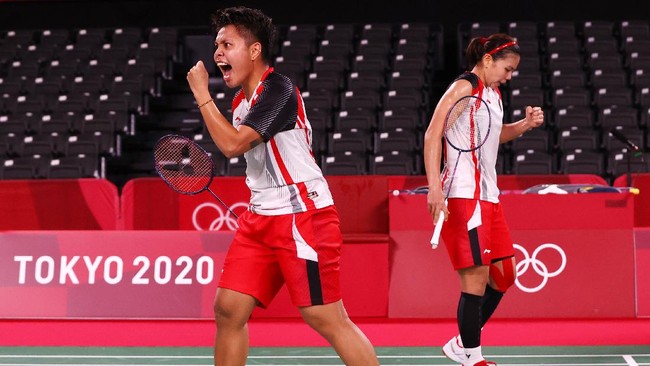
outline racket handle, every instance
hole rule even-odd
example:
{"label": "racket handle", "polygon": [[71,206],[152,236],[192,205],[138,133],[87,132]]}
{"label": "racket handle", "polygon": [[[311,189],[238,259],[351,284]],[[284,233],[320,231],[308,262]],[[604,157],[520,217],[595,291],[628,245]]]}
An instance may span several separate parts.
{"label": "racket handle", "polygon": [[432,249],[436,249],[439,243],[440,236],[442,227],[444,220],[444,216],[445,218],[444,212],[441,211],[439,214],[439,217],[435,226],[434,230],[430,243],[432,247]]}

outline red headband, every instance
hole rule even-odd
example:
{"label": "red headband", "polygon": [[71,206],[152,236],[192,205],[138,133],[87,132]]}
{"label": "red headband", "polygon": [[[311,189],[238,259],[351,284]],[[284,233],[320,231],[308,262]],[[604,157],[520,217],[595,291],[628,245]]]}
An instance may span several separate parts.
{"label": "red headband", "polygon": [[487,53],[487,54],[492,55],[496,53],[497,52],[501,51],[501,50],[511,46],[517,45],[517,43],[516,41],[512,41],[503,44],[495,48],[488,52]]}

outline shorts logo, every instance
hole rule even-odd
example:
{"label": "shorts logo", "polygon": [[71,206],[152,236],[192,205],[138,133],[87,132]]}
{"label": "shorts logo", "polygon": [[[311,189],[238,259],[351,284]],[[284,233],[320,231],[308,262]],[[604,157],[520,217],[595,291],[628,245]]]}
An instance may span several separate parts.
{"label": "shorts logo", "polygon": [[[218,230],[233,231],[237,230],[237,220],[229,211],[214,203],[210,202],[206,202],[197,206],[193,211],[192,218],[193,227],[199,231],[216,231]],[[231,209],[236,212],[246,211],[248,204],[244,202],[239,202],[230,206]],[[242,208],[245,210],[237,210],[237,208]],[[209,222],[206,228],[205,222]]]}
{"label": "shorts logo", "polygon": [[[551,243],[545,243],[536,248],[530,256],[528,252],[525,248],[518,244],[514,244],[514,248],[522,253],[524,257],[522,260],[518,260],[516,267],[517,275],[515,282],[518,288],[523,291],[529,293],[534,293],[539,291],[546,286],[550,278],[555,277],[562,273],[566,267],[567,261],[566,253],[563,250],[559,245]],[[546,264],[539,259],[538,256],[544,249],[550,249],[558,253],[561,258],[561,262],[558,268],[550,273]],[[531,269],[542,278],[540,284],[534,287],[528,287],[524,285],[519,281],[519,277],[525,274],[530,269]]]}

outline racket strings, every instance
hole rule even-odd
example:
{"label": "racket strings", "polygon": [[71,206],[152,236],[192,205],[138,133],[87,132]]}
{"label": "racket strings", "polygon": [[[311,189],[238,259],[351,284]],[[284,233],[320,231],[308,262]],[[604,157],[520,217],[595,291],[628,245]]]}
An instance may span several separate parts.
{"label": "racket strings", "polygon": [[466,152],[479,149],[486,141],[490,126],[490,113],[486,104],[480,99],[473,97],[466,97],[457,102],[450,111],[448,115],[445,127],[445,136],[451,147],[459,151]]}
{"label": "racket strings", "polygon": [[485,143],[489,135],[491,124],[491,119],[490,112],[485,102],[481,99],[474,96],[461,97],[448,112],[445,124],[444,134],[449,146],[457,152],[455,153],[450,149],[445,149],[446,154],[445,165],[443,169],[444,185],[447,198],[451,190],[455,177],[462,158],[463,165],[474,166],[480,171],[484,170],[482,158],[482,147]]}
{"label": "racket strings", "polygon": [[156,169],[161,177],[175,190],[182,193],[197,193],[205,189],[211,182],[213,175],[213,164],[209,155],[202,149],[192,141],[183,137],[175,136],[165,136],[157,144],[154,152],[154,156]]}

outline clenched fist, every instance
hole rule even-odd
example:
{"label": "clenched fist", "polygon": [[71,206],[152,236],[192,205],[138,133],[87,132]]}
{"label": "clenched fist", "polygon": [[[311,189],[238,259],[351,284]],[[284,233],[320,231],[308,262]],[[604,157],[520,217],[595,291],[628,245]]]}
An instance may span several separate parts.
{"label": "clenched fist", "polygon": [[210,95],[208,87],[209,83],[209,74],[204,65],[202,61],[198,61],[195,66],[194,66],[188,71],[187,76],[188,83],[197,102],[200,103],[210,98]]}

